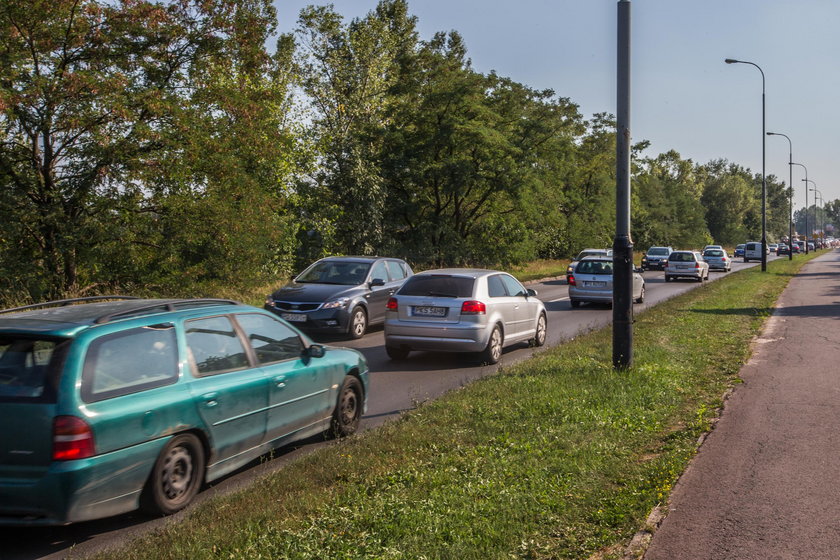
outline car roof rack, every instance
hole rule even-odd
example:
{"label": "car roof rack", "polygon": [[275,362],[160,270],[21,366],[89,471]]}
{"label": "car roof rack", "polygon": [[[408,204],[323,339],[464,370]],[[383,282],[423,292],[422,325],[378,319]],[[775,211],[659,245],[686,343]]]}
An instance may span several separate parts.
{"label": "car roof rack", "polygon": [[236,305],[243,305],[242,303],[234,300],[213,298],[202,298],[200,299],[187,299],[163,300],[150,304],[135,308],[123,310],[98,317],[94,322],[96,324],[103,324],[117,319],[131,317],[138,317],[143,315],[152,314],[157,310],[163,310],[169,312],[187,309],[198,308],[206,306],[227,304]]}
{"label": "car roof rack", "polygon": [[135,296],[107,295],[102,295],[98,296],[90,296],[50,301],[0,310],[0,313],[9,313],[18,311],[52,307],[59,307],[77,303],[113,300],[128,300],[141,299]]}

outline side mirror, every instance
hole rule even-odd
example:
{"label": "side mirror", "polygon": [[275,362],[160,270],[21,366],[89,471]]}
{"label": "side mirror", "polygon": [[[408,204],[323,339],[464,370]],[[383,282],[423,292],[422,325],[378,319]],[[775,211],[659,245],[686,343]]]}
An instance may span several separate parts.
{"label": "side mirror", "polygon": [[371,287],[383,286],[385,285],[385,281],[381,278],[373,278],[369,283],[369,287],[373,288]]}
{"label": "side mirror", "polygon": [[639,273],[640,274],[644,272],[646,270],[640,267],[635,267],[634,270],[635,273]]}
{"label": "side mirror", "polygon": [[325,347],[320,344],[313,344],[304,349],[304,356],[308,358],[320,358],[324,357],[325,353]]}
{"label": "side mirror", "polygon": [[529,297],[533,297],[537,296],[538,292],[536,290],[529,288],[527,288],[526,291],[526,296]]}

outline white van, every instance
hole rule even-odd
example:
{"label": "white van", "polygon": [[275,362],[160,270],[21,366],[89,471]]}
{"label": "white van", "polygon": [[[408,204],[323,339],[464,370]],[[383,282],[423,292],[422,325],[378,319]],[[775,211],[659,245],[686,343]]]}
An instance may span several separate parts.
{"label": "white van", "polygon": [[[748,262],[752,259],[753,260],[762,260],[762,242],[747,242],[745,248],[744,253],[743,262]],[[769,254],[769,247],[766,251],[767,254]]]}

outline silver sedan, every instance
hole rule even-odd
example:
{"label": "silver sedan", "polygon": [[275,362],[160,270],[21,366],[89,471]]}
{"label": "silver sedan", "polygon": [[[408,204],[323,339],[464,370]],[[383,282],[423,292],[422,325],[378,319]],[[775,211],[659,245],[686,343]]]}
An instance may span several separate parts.
{"label": "silver sedan", "polygon": [[534,290],[525,288],[521,283],[507,273],[482,269],[442,269],[422,272],[411,277],[387,303],[384,333],[387,355],[393,359],[405,359],[412,350],[476,353],[481,362],[493,364],[500,360],[503,347],[527,341],[541,347],[546,341],[546,312],[542,301],[537,298]]}

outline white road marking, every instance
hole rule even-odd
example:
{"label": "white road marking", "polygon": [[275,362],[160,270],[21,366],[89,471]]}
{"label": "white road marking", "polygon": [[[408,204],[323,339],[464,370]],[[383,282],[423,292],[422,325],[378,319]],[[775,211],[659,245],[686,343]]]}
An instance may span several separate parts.
{"label": "white road marking", "polygon": [[549,300],[549,303],[557,302],[560,301],[569,300],[569,297],[562,297],[553,300]]}

